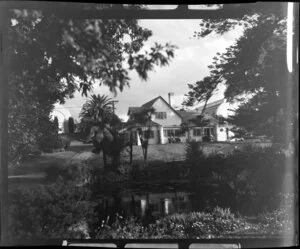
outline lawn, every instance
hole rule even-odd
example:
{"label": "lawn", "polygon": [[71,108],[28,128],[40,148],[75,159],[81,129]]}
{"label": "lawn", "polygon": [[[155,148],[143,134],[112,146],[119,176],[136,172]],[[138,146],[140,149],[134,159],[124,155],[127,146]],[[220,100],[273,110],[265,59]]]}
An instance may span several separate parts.
{"label": "lawn", "polygon": [[[155,161],[157,160],[166,162],[177,161],[181,161],[185,160],[185,156],[186,144],[184,143],[175,143],[171,144],[148,145],[148,161]],[[213,154],[211,153],[230,154],[234,149],[238,149],[242,150],[244,149],[249,145],[260,146],[262,147],[270,145],[269,143],[253,143],[245,141],[243,142],[215,142],[211,143],[209,142],[205,142],[201,143],[203,151],[206,155]],[[134,146],[133,153],[133,160],[143,160],[142,150],[141,146]]]}
{"label": "lawn", "polygon": [[[10,178],[22,175],[38,175],[43,176],[44,173],[52,167],[67,167],[72,164],[82,163],[87,160],[94,163],[98,162],[99,167],[103,167],[102,154],[96,155],[91,152],[93,147],[91,144],[85,144],[79,141],[73,140],[69,148],[66,150],[60,152],[50,153],[44,153],[38,157],[29,159],[23,162],[20,166],[9,168],[9,174]],[[164,162],[181,161],[185,160],[186,143],[176,143],[170,144],[149,145],[148,150],[148,161],[162,161]],[[219,142],[213,143],[202,143],[202,147],[205,154],[208,155],[214,153],[230,154],[235,149],[242,149],[250,143],[244,142],[233,143]],[[143,157],[142,148],[139,146],[133,146],[133,162],[143,162]],[[129,161],[129,154],[124,150],[122,159],[125,161]],[[264,144],[252,143],[254,145],[261,146],[265,146]]]}

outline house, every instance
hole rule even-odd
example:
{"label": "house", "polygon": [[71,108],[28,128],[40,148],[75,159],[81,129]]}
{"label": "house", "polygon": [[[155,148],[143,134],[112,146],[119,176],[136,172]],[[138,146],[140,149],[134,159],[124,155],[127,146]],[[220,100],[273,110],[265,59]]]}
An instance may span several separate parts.
{"label": "house", "polygon": [[[202,113],[202,109],[200,107],[192,111],[179,110],[175,110],[165,99],[159,96],[138,107],[129,107],[128,112],[128,117],[129,115],[127,130],[131,131],[139,146],[141,143],[138,134],[138,129],[142,129],[143,133],[148,133],[149,137],[149,144],[165,144],[175,140],[183,142],[189,139],[192,139],[198,141],[202,141],[204,136],[212,136],[217,141],[225,141],[229,140],[230,134],[228,124],[220,121],[218,117],[219,110],[224,101],[225,100],[216,101],[207,105],[204,112],[206,121],[208,121],[204,126],[199,117]],[[143,113],[148,113],[152,118],[145,123],[134,122],[136,114]],[[150,112],[152,108],[154,112]]]}

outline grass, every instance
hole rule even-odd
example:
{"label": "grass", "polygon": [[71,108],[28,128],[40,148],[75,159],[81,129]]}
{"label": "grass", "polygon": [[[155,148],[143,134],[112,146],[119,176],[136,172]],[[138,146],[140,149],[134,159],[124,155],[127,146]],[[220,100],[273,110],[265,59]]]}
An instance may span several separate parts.
{"label": "grass", "polygon": [[[9,176],[32,174],[39,174],[47,172],[53,168],[61,167],[62,168],[67,167],[72,164],[81,163],[88,160],[94,164],[98,164],[101,169],[103,166],[102,153],[96,155],[91,152],[93,147],[91,144],[85,144],[76,140],[72,139],[70,147],[64,151],[52,153],[44,153],[40,156],[36,158],[32,158],[22,162],[20,166],[9,168]],[[186,143],[177,143],[175,144],[169,144],[149,145],[148,150],[148,162],[167,162],[184,161],[186,152]],[[203,152],[207,155],[214,153],[230,154],[235,149],[242,149],[249,144],[248,142],[236,143],[215,142],[213,143],[202,143]],[[143,157],[142,148],[139,146],[133,146],[133,162],[143,165]],[[124,149],[122,161],[129,162],[129,154]]]}

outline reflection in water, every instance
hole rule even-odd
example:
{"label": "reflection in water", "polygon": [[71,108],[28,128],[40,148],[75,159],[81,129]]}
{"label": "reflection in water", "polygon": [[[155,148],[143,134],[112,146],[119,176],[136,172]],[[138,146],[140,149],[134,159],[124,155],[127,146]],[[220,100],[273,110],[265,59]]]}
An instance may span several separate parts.
{"label": "reflection in water", "polygon": [[146,207],[146,199],[142,199],[140,200],[141,206],[141,216],[143,217],[145,215]]}
{"label": "reflection in water", "polygon": [[192,187],[159,187],[149,191],[149,188],[127,189],[117,192],[113,194],[99,197],[98,205],[99,215],[104,218],[108,216],[112,217],[117,213],[125,217],[135,217],[152,222],[153,222],[153,217],[154,219],[175,213],[204,211],[211,210],[212,207],[218,206],[224,208],[230,207],[233,211],[236,203],[226,195],[221,193],[220,188],[224,188],[224,186],[204,185],[200,183],[190,186]]}
{"label": "reflection in water", "polygon": [[175,212],[182,212],[191,210],[191,193],[185,192],[175,192],[145,193],[129,191],[126,193],[121,193],[117,196],[111,197],[104,197],[100,198],[99,202],[99,206],[103,215],[108,215],[108,211],[111,214],[113,210],[118,212],[125,216],[133,216],[142,218],[146,216],[160,217],[171,214]]}
{"label": "reflection in water", "polygon": [[166,198],[165,200],[164,198],[164,214],[167,215],[169,214],[169,209],[170,199]]}

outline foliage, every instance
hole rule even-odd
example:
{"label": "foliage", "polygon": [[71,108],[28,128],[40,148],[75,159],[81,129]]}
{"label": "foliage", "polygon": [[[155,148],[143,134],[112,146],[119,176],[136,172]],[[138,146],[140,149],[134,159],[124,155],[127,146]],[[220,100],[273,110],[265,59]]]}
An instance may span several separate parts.
{"label": "foliage", "polygon": [[261,230],[266,232],[270,234],[278,234],[279,232],[288,233],[294,231],[295,227],[295,216],[295,212],[294,211],[296,207],[295,204],[295,195],[286,194],[283,196],[281,196],[281,202],[282,202],[279,206],[279,207],[270,212],[265,212],[258,215],[258,220]]}
{"label": "foliage", "polygon": [[71,116],[68,120],[68,127],[69,133],[72,133],[70,134],[74,133],[75,127],[74,118],[72,117]]}
{"label": "foliage", "polygon": [[[156,110],[152,107],[146,108],[147,107],[143,108],[138,112],[132,113],[130,117],[129,116],[128,125],[130,126],[132,125],[137,128],[138,135],[140,139],[145,165],[147,163],[148,147],[150,137],[151,127],[151,122],[152,116]],[[132,138],[132,134],[130,134],[131,141],[131,148],[130,146],[131,152],[131,156],[132,154],[132,143],[133,145]],[[132,156],[131,159],[132,161]]]}
{"label": "foliage", "polygon": [[232,198],[232,205],[240,211],[253,213],[257,213],[265,210],[269,210],[279,205],[278,203],[272,199],[281,192],[284,181],[284,177],[287,171],[287,157],[277,148],[274,146],[263,148],[248,147],[243,151],[234,151],[233,154],[226,157],[222,156],[210,156],[202,167],[206,167],[208,172],[212,175],[214,179],[221,183],[225,183],[224,190],[229,187],[231,194],[228,198]]}
{"label": "foliage", "polygon": [[90,191],[85,188],[75,186],[73,182],[68,182],[61,180],[59,180],[50,185],[42,185],[38,188],[25,188],[21,186],[17,188],[10,189],[9,196],[9,206],[10,224],[9,228],[10,236],[13,240],[18,239],[35,239],[64,238],[86,238],[86,232],[82,231],[77,231],[71,228],[84,221],[96,220],[93,211],[94,205],[90,198]]}
{"label": "foliage", "polygon": [[174,162],[170,163],[166,163],[162,161],[152,161],[147,164],[149,165],[143,169],[138,171],[134,171],[135,176],[135,180],[142,181],[142,182],[161,181],[166,183],[167,182],[171,180],[180,180],[185,179],[188,177],[189,173],[189,165],[185,163],[181,162],[178,163]]}
{"label": "foliage", "polygon": [[56,131],[57,134],[59,130],[59,122],[57,117],[55,115],[53,122],[54,133]]}
{"label": "foliage", "polygon": [[198,142],[194,140],[190,140],[192,141],[188,141],[186,145],[186,161],[191,164],[200,163],[199,160],[203,159],[204,155],[203,151],[200,147],[201,144]]}
{"label": "foliage", "polygon": [[67,149],[70,145],[71,141],[70,140],[67,136],[54,133],[49,135],[45,134],[40,140],[39,138],[39,147],[42,151],[47,152],[53,152],[53,150],[60,149]]}
{"label": "foliage", "polygon": [[85,102],[80,113],[81,122],[86,128],[90,128],[92,126],[96,126],[94,125],[101,127],[102,129],[107,125],[114,126],[120,123],[121,122],[117,115],[114,114],[113,105],[112,99],[105,95],[99,95],[92,94],[90,98]]}
{"label": "foliage", "polygon": [[[293,215],[290,208],[295,204],[290,202],[276,209],[271,212],[261,213],[258,217],[256,221],[249,220],[245,217],[237,216],[228,208],[215,207],[210,211],[203,212],[175,213],[158,219],[153,223],[147,224],[143,224],[142,219],[131,217],[125,218],[117,213],[116,217],[98,218],[102,216],[97,211],[97,203],[93,201],[94,199],[89,185],[85,186],[75,186],[72,181],[67,181],[59,177],[56,182],[50,185],[43,185],[39,189],[19,187],[15,189],[11,189],[9,194],[10,228],[10,235],[13,240],[22,239],[48,239],[55,238],[86,239],[90,238],[95,239],[162,239],[223,238],[227,238],[232,235],[239,236],[251,235],[253,233],[261,235],[278,235],[288,232],[293,231]],[[78,169],[74,164],[71,171],[77,171]],[[285,196],[290,200],[294,200],[294,196]],[[84,170],[84,166],[80,170]]]}
{"label": "foliage", "polygon": [[[92,88],[96,81],[103,85],[108,86],[112,92],[122,91],[131,82],[127,74],[134,69],[143,80],[147,79],[149,70],[153,69],[154,65],[165,66],[173,58],[175,46],[168,44],[162,45],[156,44],[147,52],[141,53],[145,43],[152,34],[150,30],[142,28],[135,19],[117,20],[113,19],[101,20],[75,20],[61,19],[52,14],[48,15],[39,11],[31,10],[13,10],[10,24],[8,48],[9,62],[9,114],[8,121],[10,162],[19,160],[26,153],[31,150],[31,146],[37,146],[39,139],[45,131],[47,137],[50,124],[49,115],[53,109],[53,105],[57,102],[64,103],[66,98],[72,98],[75,91],[79,90],[86,95]],[[97,7],[103,8],[107,5],[98,5]]]}
{"label": "foliage", "polygon": [[229,101],[239,101],[239,106],[234,115],[228,119],[233,124],[239,127],[243,127],[248,132],[252,131],[258,134],[263,134],[273,138],[275,142],[285,143],[290,141],[285,141],[285,134],[293,130],[291,123],[297,124],[296,101],[292,101],[292,106],[287,106],[286,103],[289,89],[296,90],[296,84],[289,86],[287,82],[286,51],[286,24],[282,9],[284,3],[270,3],[262,4],[258,3],[250,6],[249,10],[241,18],[231,19],[202,20],[200,24],[201,29],[198,33],[198,37],[205,37],[211,34],[222,34],[239,26],[243,26],[243,35],[237,39],[234,45],[227,48],[226,52],[216,54],[211,65],[209,66],[210,74],[201,80],[189,85],[190,90],[187,95],[185,105],[192,105],[196,102],[207,102],[214,94],[217,90],[218,86],[222,84],[226,84],[225,98]]}
{"label": "foliage", "polygon": [[[272,227],[272,221],[253,223],[249,221],[244,217],[238,217],[231,212],[228,208],[223,209],[219,207],[215,207],[211,212],[203,212],[177,213],[158,219],[154,222],[156,223],[143,226],[139,219],[133,218],[124,219],[122,216],[118,215],[116,220],[113,224],[109,225],[107,221],[103,220],[101,226],[96,235],[96,239],[198,239],[227,238],[232,235],[239,236],[251,235],[253,232],[257,234],[264,235],[279,234],[285,231],[280,227]],[[286,217],[281,221],[287,223],[291,222],[291,217]],[[274,217],[274,213],[269,213],[265,215],[269,217]]]}

